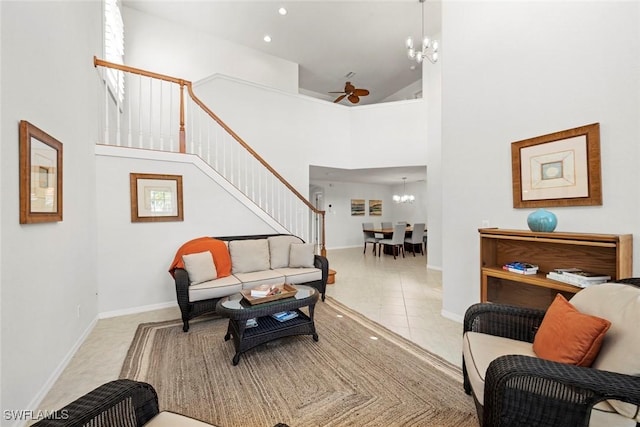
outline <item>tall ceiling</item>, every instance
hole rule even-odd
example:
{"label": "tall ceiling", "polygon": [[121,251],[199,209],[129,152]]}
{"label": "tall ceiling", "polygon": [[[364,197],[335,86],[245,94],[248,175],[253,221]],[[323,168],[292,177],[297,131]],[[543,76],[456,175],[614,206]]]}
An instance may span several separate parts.
{"label": "tall ceiling", "polygon": [[[407,59],[404,43],[408,35],[421,40],[423,6],[425,11],[425,35],[431,35],[440,33],[440,0],[428,0],[422,5],[418,0],[356,1],[337,0],[257,1],[182,0],[178,1],[122,0],[125,6],[171,21],[184,24],[193,29],[291,61],[299,64],[299,85],[301,89],[317,93],[317,97],[332,100],[338,95],[329,95],[329,91],[343,91],[346,81],[351,81],[356,87],[370,89],[370,96],[362,97],[359,105],[376,103],[422,78],[421,65]],[[273,40],[269,44],[262,40],[267,33]],[[278,13],[280,7],[287,8],[287,14],[283,16]],[[345,77],[349,72],[355,73],[354,77]],[[350,105],[345,99],[342,104]]]}

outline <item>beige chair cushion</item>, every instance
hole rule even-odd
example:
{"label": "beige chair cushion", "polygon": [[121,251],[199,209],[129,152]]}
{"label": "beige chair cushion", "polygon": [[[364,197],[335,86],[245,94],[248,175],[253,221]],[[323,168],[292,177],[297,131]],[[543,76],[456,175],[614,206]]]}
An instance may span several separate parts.
{"label": "beige chair cushion", "polygon": [[285,276],[274,270],[266,269],[268,270],[234,274],[242,283],[242,289],[251,289],[260,285],[279,285],[285,283]]}
{"label": "beige chair cushion", "polygon": [[229,242],[229,250],[231,258],[232,268],[232,274],[253,272],[266,270],[270,270],[269,251],[269,244],[267,239],[251,239],[249,240],[234,240]]}
{"label": "beige chair cushion", "polygon": [[512,354],[536,357],[531,343],[485,334],[474,332],[465,332],[463,339],[463,354],[470,382],[478,402],[484,406],[484,386],[486,371],[490,363],[500,356]]}
{"label": "beige chair cushion", "polygon": [[213,425],[182,415],[167,411],[162,411],[145,424],[145,427],[211,427]]}
{"label": "beige chair cushion", "polygon": [[314,244],[305,244],[299,243],[297,244],[290,244],[290,250],[289,263],[288,267],[295,268],[310,268],[314,267]]}
{"label": "beige chair cushion", "polygon": [[215,298],[219,298],[237,293],[242,289],[242,284],[237,278],[232,275],[190,286],[189,287],[189,301],[194,302]]}
{"label": "beige chair cushion", "polygon": [[192,285],[216,279],[217,273],[211,252],[207,251],[184,255],[182,257],[184,265],[189,277],[190,284]]}
{"label": "beige chair cushion", "polygon": [[290,245],[302,243],[301,239],[295,236],[283,235],[285,236],[274,236],[267,238],[269,246],[270,258],[270,265],[272,269],[287,267],[289,266],[289,261]]}
{"label": "beige chair cushion", "polygon": [[[640,334],[637,329],[640,324],[640,288],[624,284],[609,283],[600,285],[593,285],[577,293],[570,301],[576,308],[582,312],[607,319],[612,323],[606,334],[600,351],[591,368],[637,376],[640,375]],[[621,414],[629,418],[634,418],[640,423],[640,416],[638,406],[612,400],[608,402]]]}
{"label": "beige chair cushion", "polygon": [[290,284],[301,284],[309,282],[321,280],[322,278],[322,271],[317,268],[279,268],[274,271],[285,276],[285,283]]}

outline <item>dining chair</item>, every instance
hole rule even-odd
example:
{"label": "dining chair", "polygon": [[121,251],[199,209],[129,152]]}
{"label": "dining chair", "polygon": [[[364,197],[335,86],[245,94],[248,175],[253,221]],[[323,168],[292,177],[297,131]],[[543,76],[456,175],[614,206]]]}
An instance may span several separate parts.
{"label": "dining chair", "polygon": [[[391,239],[382,239],[377,243],[381,246],[391,246],[392,248],[394,259],[396,259],[396,251],[399,257],[400,251],[402,251],[403,259],[405,255],[404,250],[404,240],[406,225],[402,224],[397,224],[393,227],[394,229],[393,234]],[[381,251],[379,248],[378,253],[379,257]]]}
{"label": "dining chair", "polygon": [[416,245],[419,245],[420,249],[421,255],[424,255],[423,249],[422,247],[424,239],[424,235],[425,223],[415,223],[413,226],[413,230],[411,236],[404,239],[404,242],[411,245],[412,249],[412,252],[415,258]]}
{"label": "dining chair", "polygon": [[373,243],[373,252],[375,256],[378,244],[380,239],[376,237],[374,232],[366,231],[364,230],[370,230],[374,229],[373,223],[362,223],[363,233],[364,244],[364,248],[363,253],[366,253],[366,247],[367,243]]}
{"label": "dining chair", "polygon": [[381,228],[385,229],[389,229],[394,227],[393,226],[392,222],[382,222],[381,224]]}

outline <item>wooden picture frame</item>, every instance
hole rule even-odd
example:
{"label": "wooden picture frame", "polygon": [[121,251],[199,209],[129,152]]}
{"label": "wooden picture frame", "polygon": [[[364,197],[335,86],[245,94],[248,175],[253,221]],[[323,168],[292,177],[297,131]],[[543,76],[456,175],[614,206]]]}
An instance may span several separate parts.
{"label": "wooden picture frame", "polygon": [[131,222],[159,222],[180,221],[184,221],[183,206],[182,176],[176,175],[130,173],[131,218]]}
{"label": "wooden picture frame", "polygon": [[21,120],[19,124],[19,191],[20,207],[19,220],[20,224],[52,222],[62,221],[63,217],[63,147],[62,143],[48,134],[27,121]]}
{"label": "wooden picture frame", "polygon": [[511,143],[512,169],[513,203],[514,208],[528,208],[602,205],[600,142],[599,122],[583,126]]}

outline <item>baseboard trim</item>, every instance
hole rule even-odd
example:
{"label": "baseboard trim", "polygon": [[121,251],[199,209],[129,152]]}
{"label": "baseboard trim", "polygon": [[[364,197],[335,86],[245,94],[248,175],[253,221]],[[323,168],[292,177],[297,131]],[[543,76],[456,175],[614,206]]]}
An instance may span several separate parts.
{"label": "baseboard trim", "polygon": [[[37,410],[42,402],[62,373],[66,368],[75,354],[90,334],[96,325],[98,319],[94,318],[85,330],[70,349],[56,368],[52,373],[28,406],[28,408],[34,408],[34,411]],[[23,422],[20,420],[16,420],[12,425],[16,427],[19,426],[26,426],[30,420],[26,420]]]}
{"label": "baseboard trim", "polygon": [[441,315],[444,317],[462,324],[464,320],[463,316],[450,312],[446,310],[441,310]]}
{"label": "baseboard trim", "polygon": [[134,314],[162,309],[167,308],[176,307],[178,303],[174,301],[172,302],[167,302],[155,304],[134,307],[123,309],[108,311],[99,313],[98,316],[99,319],[103,319],[121,316],[125,315]]}

